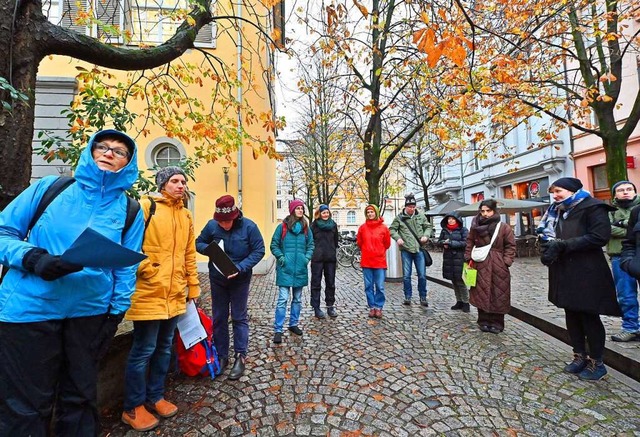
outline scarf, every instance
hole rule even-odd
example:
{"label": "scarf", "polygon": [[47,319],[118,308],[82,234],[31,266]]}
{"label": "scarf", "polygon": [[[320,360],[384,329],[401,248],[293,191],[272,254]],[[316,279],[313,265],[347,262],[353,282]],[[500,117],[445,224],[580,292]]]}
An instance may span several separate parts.
{"label": "scarf", "polygon": [[334,221],[330,218],[326,220],[321,219],[317,220],[316,221],[316,225],[322,230],[329,230],[333,229],[336,225]]}
{"label": "scarf", "polygon": [[446,227],[449,231],[453,231],[459,228],[459,225],[456,221],[456,223],[452,225],[447,223]]}
{"label": "scarf", "polygon": [[561,201],[553,202],[547,210],[541,219],[540,224],[536,230],[541,240],[545,241],[555,239],[556,235],[555,229],[561,213],[564,220],[566,220],[573,209],[576,206],[585,199],[591,197],[590,192],[580,189],[571,196]]}
{"label": "scarf", "polygon": [[487,245],[498,222],[500,222],[500,214],[496,211],[493,216],[487,217],[483,217],[480,213],[473,219],[472,228],[474,228],[479,238],[480,236],[481,241],[485,241]]}

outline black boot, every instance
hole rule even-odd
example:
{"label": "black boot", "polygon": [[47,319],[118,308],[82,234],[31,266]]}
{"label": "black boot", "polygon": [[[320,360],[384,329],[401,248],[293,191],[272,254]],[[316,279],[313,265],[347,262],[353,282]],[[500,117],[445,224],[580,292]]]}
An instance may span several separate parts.
{"label": "black boot", "polygon": [[468,303],[463,303],[462,306],[462,311],[465,313],[469,313],[470,311],[470,304]]}
{"label": "black boot", "polygon": [[221,374],[225,371],[227,366],[228,366],[229,361],[228,357],[224,357],[219,359],[220,369],[220,374]]}
{"label": "black boot", "polygon": [[234,364],[229,374],[228,379],[231,380],[235,380],[239,379],[244,374],[245,368],[245,355],[237,354]]}
{"label": "black boot", "polygon": [[457,301],[456,304],[451,307],[451,310],[459,310],[463,308],[463,302],[461,301]]}

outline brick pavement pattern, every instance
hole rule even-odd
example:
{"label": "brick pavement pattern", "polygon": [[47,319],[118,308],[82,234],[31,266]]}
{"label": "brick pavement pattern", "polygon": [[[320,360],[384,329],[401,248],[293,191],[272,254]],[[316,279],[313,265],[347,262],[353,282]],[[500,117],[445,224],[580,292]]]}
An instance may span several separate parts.
{"label": "brick pavement pattern", "polygon": [[[612,371],[605,380],[595,383],[585,382],[562,372],[563,363],[571,359],[571,351],[568,346],[507,315],[505,332],[498,335],[480,332],[475,325],[476,309],[469,314],[448,310],[454,299],[453,290],[429,283],[429,308],[402,305],[402,283],[386,283],[387,301],[382,320],[369,319],[360,273],[350,269],[339,269],[337,281],[338,319],[315,319],[308,304],[309,294],[305,288],[300,326],[304,331],[302,338],[285,332],[282,345],[272,345],[274,307],[277,296],[273,273],[254,278],[250,299],[251,329],[247,373],[238,381],[229,381],[225,374],[215,379],[174,376],[168,381],[167,399],[176,402],[181,410],[176,417],[164,420],[152,434],[166,436],[309,436],[419,436],[442,435],[557,436],[580,435],[591,436],[640,435],[640,389],[638,384]],[[543,311],[546,299],[546,279],[534,261],[519,259],[513,267],[514,276],[521,275],[514,286],[514,296],[524,294]],[[108,436],[133,436],[138,434],[119,422],[119,410],[105,416],[105,430]],[[427,274],[440,277],[439,254],[434,255],[434,264]]]}

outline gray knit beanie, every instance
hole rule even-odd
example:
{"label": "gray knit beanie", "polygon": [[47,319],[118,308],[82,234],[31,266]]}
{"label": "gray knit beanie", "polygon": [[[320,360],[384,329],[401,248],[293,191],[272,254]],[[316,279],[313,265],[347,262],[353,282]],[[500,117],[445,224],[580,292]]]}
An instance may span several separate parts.
{"label": "gray knit beanie", "polygon": [[173,175],[179,174],[185,177],[186,181],[187,177],[185,173],[180,167],[174,166],[169,166],[161,169],[156,173],[156,181],[157,189],[160,193],[164,187],[164,186]]}

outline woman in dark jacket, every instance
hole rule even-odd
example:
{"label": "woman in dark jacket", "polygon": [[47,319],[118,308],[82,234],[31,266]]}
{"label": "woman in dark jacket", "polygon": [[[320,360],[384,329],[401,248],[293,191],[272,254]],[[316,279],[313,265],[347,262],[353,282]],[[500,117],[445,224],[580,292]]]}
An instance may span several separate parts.
{"label": "woman in dark jacket", "polygon": [[326,317],[324,312],[320,308],[321,287],[322,277],[324,273],[325,285],[325,301],[328,315],[333,318],[337,317],[337,313],[335,309],[335,291],[336,255],[338,244],[338,231],[336,223],[332,220],[330,211],[328,205],[322,204],[314,214],[314,220],[310,226],[312,231],[315,247],[311,263],[311,284],[310,288],[311,300],[311,305],[317,318],[323,319]]}
{"label": "woman in dark jacket", "polygon": [[[620,316],[613,278],[602,249],[610,238],[611,228],[608,212],[612,207],[592,197],[588,192],[583,190],[581,180],[574,178],[560,178],[548,188],[554,201],[543,217],[537,230],[540,239],[542,251],[541,262],[549,267],[549,300],[556,306],[565,310],[566,324],[575,358],[564,368],[565,372],[577,374],[581,380],[600,380],[607,372],[602,360],[605,343],[605,330],[599,314]],[[589,357],[585,344],[589,344]]]}
{"label": "woman in dark jacket", "polygon": [[443,278],[451,280],[453,285],[456,298],[456,304],[451,307],[452,310],[461,310],[466,313],[470,312],[469,299],[469,292],[462,278],[462,272],[464,260],[464,255],[468,231],[464,226],[462,221],[456,213],[446,214],[440,224],[442,229],[437,244],[443,247],[443,255],[442,272]]}
{"label": "woman in dark jacket", "polygon": [[464,258],[466,262],[472,260],[471,252],[474,246],[479,247],[491,244],[492,237],[497,226],[499,226],[497,235],[485,260],[480,262],[473,261],[473,265],[477,270],[477,281],[476,286],[470,288],[470,303],[478,309],[478,324],[481,331],[497,334],[504,330],[504,315],[510,311],[510,275],[509,268],[515,259],[515,238],[510,226],[500,222],[500,215],[497,208],[497,202],[491,198],[480,202],[479,214],[474,218],[468,235]]}

